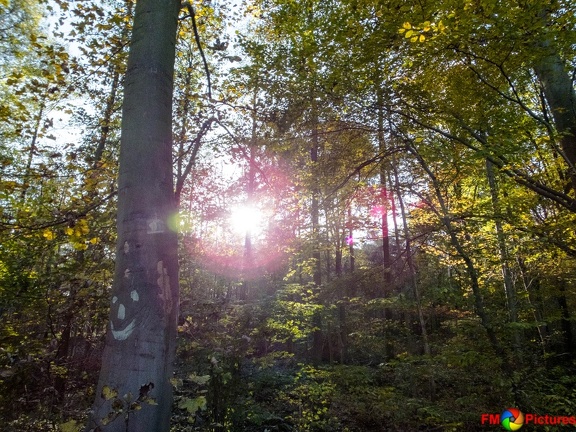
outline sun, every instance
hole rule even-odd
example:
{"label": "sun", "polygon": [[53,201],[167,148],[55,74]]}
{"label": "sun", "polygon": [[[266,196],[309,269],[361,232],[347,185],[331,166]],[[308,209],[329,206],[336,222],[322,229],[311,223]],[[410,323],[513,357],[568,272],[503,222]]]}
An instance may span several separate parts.
{"label": "sun", "polygon": [[229,220],[230,226],[233,232],[240,235],[245,235],[249,233],[253,236],[258,236],[263,230],[263,225],[264,219],[262,211],[254,206],[244,205],[238,205],[231,209]]}

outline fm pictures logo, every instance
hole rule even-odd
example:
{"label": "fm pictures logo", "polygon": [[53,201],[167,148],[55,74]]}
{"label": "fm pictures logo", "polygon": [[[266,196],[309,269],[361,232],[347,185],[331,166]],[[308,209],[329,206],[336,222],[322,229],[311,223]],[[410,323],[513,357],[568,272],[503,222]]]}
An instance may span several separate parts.
{"label": "fm pictures logo", "polygon": [[495,425],[500,424],[507,431],[518,431],[524,424],[541,425],[565,425],[576,426],[576,416],[561,416],[539,415],[531,413],[524,414],[517,408],[507,408],[500,414],[493,414],[483,413],[481,416],[481,424]]}
{"label": "fm pictures logo", "polygon": [[505,430],[510,431],[515,431],[519,429],[523,426],[524,422],[524,415],[519,409],[515,408],[509,408],[504,410],[500,417],[501,423]]}

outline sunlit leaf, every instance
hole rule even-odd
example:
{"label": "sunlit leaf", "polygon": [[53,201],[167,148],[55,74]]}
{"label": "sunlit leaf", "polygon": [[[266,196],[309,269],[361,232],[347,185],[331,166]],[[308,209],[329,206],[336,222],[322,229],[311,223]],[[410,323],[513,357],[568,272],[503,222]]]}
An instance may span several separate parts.
{"label": "sunlit leaf", "polygon": [[106,400],[110,400],[118,396],[118,391],[106,385],[102,387],[101,397]]}
{"label": "sunlit leaf", "polygon": [[58,429],[62,432],[77,432],[80,430],[80,426],[78,424],[75,420],[69,420],[68,422],[60,424]]}

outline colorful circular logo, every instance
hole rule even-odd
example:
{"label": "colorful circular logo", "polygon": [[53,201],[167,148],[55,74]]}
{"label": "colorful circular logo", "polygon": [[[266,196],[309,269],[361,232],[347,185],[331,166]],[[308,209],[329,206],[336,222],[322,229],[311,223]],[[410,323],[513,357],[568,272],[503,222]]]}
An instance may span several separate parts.
{"label": "colorful circular logo", "polygon": [[504,410],[500,417],[501,423],[505,430],[510,431],[517,431],[523,426],[524,422],[524,415],[519,409],[515,408],[509,408]]}

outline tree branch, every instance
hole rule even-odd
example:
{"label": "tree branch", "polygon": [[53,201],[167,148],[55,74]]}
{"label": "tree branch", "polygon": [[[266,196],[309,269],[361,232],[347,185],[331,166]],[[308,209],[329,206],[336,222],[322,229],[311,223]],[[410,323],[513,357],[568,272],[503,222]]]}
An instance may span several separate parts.
{"label": "tree branch", "polygon": [[210,100],[212,99],[211,88],[211,77],[206,58],[204,52],[202,48],[199,34],[195,15],[195,11],[193,7],[189,2],[182,3],[182,8],[187,8],[189,15],[192,19],[193,29],[196,43],[200,53],[203,63],[207,78],[208,88],[208,96]]}

